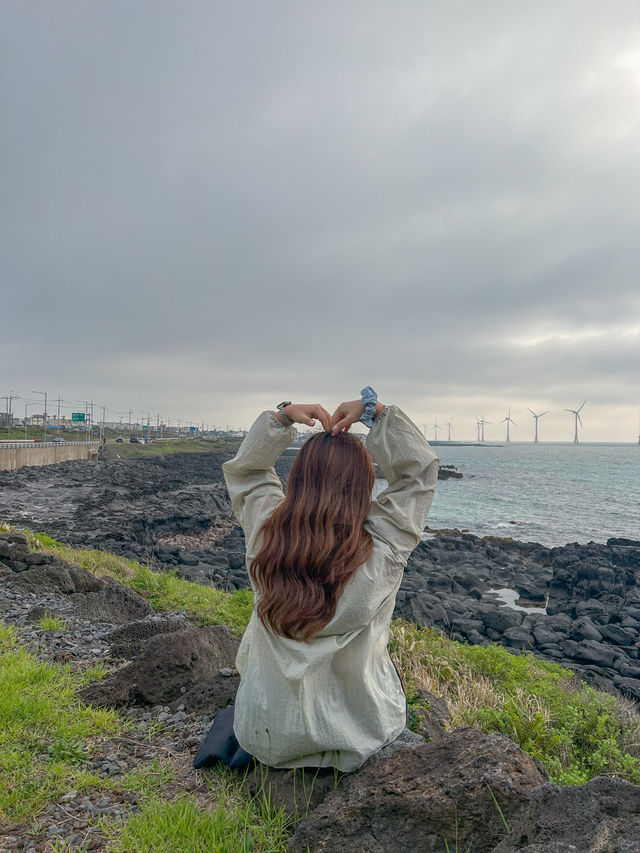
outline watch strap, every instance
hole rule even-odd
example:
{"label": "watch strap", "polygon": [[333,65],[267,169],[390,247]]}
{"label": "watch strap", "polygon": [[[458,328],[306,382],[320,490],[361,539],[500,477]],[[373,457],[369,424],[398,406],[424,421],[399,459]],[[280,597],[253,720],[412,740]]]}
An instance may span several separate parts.
{"label": "watch strap", "polygon": [[277,409],[282,418],[287,422],[286,425],[290,426],[295,423],[284,411],[285,407],[291,404],[291,401],[284,401],[277,405]]}

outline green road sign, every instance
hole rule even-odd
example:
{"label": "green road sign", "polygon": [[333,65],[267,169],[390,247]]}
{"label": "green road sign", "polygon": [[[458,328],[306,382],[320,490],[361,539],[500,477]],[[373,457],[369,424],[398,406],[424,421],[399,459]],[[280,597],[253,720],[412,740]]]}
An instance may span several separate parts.
{"label": "green road sign", "polygon": [[79,412],[75,412],[77,413],[72,413],[72,422],[84,422],[85,420],[85,413]]}

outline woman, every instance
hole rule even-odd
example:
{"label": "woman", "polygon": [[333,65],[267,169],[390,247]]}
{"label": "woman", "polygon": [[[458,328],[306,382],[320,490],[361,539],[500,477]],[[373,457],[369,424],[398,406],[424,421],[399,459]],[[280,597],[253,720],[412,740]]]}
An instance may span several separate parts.
{"label": "woman", "polygon": [[[421,432],[397,406],[383,406],[371,388],[365,388],[361,399],[342,403],[331,417],[320,404],[280,404],[278,412],[262,412],[234,458],[222,466],[235,514],[244,530],[250,581],[255,594],[255,607],[235,660],[241,679],[234,712],[226,709],[240,748],[231,766],[238,766],[254,757],[275,769],[308,766],[355,770],[373,753],[398,738],[406,723],[406,701],[402,685],[387,650],[389,627],[405,564],[420,539],[437,481],[438,461]],[[272,465],[296,437],[293,423],[314,426],[316,417],[325,429],[305,441],[291,469],[286,496]],[[195,760],[198,767],[211,755],[227,760],[228,744],[221,754],[205,742]],[[371,498],[375,477],[373,459],[389,484],[372,502]],[[365,444],[348,430],[359,420],[371,428]]]}

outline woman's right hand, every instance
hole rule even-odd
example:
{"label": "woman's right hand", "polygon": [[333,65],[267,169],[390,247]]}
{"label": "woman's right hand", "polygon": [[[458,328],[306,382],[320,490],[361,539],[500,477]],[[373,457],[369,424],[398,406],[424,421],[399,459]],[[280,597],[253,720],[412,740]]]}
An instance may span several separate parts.
{"label": "woman's right hand", "polygon": [[[339,405],[331,418],[332,426],[331,430],[334,435],[344,431],[348,431],[351,425],[359,421],[365,409],[361,400],[353,400],[355,401],[344,402]],[[377,402],[374,418],[386,407],[381,402]]]}
{"label": "woman's right hand", "polygon": [[361,416],[365,410],[361,400],[360,399],[347,402],[342,402],[338,407],[331,418],[332,426],[331,430],[334,435],[344,431],[348,431],[352,424],[358,422]]}

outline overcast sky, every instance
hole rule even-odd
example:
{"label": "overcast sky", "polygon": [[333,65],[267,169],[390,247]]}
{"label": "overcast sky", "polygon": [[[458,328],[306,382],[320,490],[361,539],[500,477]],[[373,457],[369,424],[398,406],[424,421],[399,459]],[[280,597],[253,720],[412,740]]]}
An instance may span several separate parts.
{"label": "overcast sky", "polygon": [[419,424],[453,419],[455,438],[474,438],[476,415],[485,414],[488,438],[502,438],[509,405],[518,425],[511,437],[531,438],[534,411],[551,410],[539,424],[542,439],[571,439],[573,416],[561,410],[585,404],[583,440],[637,441],[640,410],[640,5],[636,0],[455,0],[300,2],[160,0],[0,0],[1,220],[0,395],[41,390],[68,400],[67,413],[89,398],[115,418],[128,410],[219,425],[248,426],[258,412],[284,399],[320,401],[329,408],[371,383],[384,401],[399,403]]}

